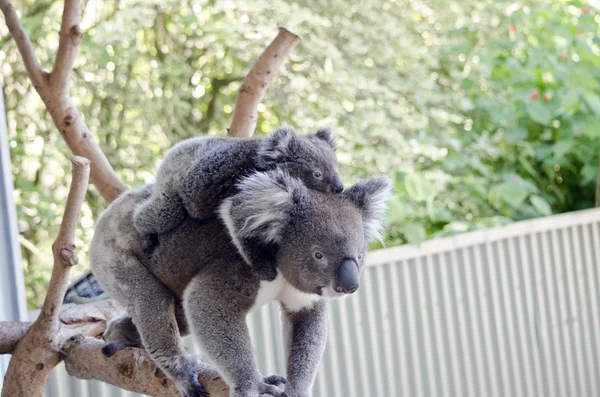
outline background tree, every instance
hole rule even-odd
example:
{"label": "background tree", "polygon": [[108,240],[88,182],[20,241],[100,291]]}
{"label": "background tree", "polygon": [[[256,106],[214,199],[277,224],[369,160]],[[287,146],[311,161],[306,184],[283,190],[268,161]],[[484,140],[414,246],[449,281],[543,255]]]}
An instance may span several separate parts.
{"label": "background tree", "polygon": [[[198,134],[225,135],[236,94],[246,67],[271,38],[273,21],[283,22],[304,37],[304,45],[296,50],[258,109],[257,134],[284,123],[306,133],[325,125],[334,127],[339,134],[341,170],[346,180],[384,172],[395,178],[397,194],[392,201],[388,221],[387,246],[529,218],[593,206],[598,167],[600,102],[597,10],[584,2],[559,0],[526,1],[516,5],[510,1],[371,0],[359,6],[342,1],[251,1],[247,2],[171,1],[167,5],[148,0],[89,1],[85,4],[81,52],[76,61],[73,76],[73,99],[84,115],[86,123],[122,179],[130,187],[151,182],[163,153],[174,143]],[[68,151],[24,73],[13,43],[0,25],[1,58],[28,297],[31,307],[40,306],[51,269],[40,253],[49,252],[68,189],[64,181]],[[24,0],[16,2],[43,66],[54,57],[62,3],[52,0],[37,2]],[[91,240],[93,223],[105,206],[95,191],[89,190],[75,241],[83,248]]]}

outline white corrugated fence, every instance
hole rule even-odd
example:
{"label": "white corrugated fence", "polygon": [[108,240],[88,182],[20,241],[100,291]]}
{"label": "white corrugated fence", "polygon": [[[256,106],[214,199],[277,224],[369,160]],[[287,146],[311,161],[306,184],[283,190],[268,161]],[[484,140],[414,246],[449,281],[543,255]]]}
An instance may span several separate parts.
{"label": "white corrugated fence", "polygon": [[[419,397],[600,397],[600,208],[520,222],[509,225],[426,242],[419,246],[403,246],[370,253],[359,291],[349,298],[332,302],[330,314],[330,337],[314,390],[315,397],[355,397],[378,396]],[[259,365],[264,374],[285,373],[278,306],[272,304],[252,314],[249,323]],[[48,397],[69,396],[111,397],[135,395],[98,382],[86,382],[67,377],[63,367],[54,371],[47,388]],[[194,342],[188,337],[187,342],[194,352]]]}

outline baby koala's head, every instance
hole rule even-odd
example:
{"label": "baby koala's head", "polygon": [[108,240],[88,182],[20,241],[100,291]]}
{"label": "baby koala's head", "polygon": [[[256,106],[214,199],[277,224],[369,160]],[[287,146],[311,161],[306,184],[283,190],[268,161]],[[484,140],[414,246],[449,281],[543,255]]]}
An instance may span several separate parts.
{"label": "baby koala's head", "polygon": [[304,136],[298,136],[292,129],[280,128],[268,136],[263,143],[259,152],[259,165],[267,170],[277,168],[287,171],[290,176],[298,178],[310,189],[328,193],[341,193],[343,189],[343,183],[338,171],[338,164],[335,154],[335,138],[330,129],[320,129],[315,134]]}

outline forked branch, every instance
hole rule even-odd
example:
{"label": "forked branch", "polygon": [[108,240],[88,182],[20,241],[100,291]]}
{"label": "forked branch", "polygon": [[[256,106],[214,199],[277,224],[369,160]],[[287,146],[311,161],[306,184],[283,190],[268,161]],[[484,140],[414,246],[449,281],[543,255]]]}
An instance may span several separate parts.
{"label": "forked branch", "polygon": [[127,189],[126,185],[119,179],[104,154],[95,141],[79,112],[74,105],[69,94],[69,79],[82,35],[79,25],[81,17],[82,0],[65,0],[59,44],[54,67],[51,73],[44,72],[35,56],[33,47],[27,34],[24,30],[15,10],[10,0],[0,0],[0,8],[5,16],[6,22],[24,61],[28,75],[51,115],[54,122],[68,146],[74,154],[88,159],[92,162],[91,169],[91,180],[105,200],[110,203],[121,193]]}

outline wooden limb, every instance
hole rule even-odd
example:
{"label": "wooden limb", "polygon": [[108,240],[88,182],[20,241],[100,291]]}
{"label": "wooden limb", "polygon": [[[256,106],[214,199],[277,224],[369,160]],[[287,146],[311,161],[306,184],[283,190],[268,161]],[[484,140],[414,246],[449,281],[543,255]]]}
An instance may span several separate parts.
{"label": "wooden limb", "polygon": [[[59,344],[64,345],[72,336],[82,335],[94,337],[100,336],[105,330],[108,324],[112,319],[121,315],[124,313],[124,309],[114,300],[103,300],[95,302],[79,305],[72,304],[64,306],[60,314],[60,329]],[[0,354],[12,354],[20,341],[28,331],[32,324],[28,322],[0,322]]]}
{"label": "wooden limb", "polygon": [[[163,397],[180,397],[172,382],[156,366],[144,349],[128,348],[119,351],[113,356],[108,358],[102,354],[101,350],[104,344],[96,339],[92,338],[81,338],[73,340],[65,349],[66,353],[65,364],[67,371],[70,375],[82,379],[93,379],[105,382],[126,390],[148,395]],[[211,397],[229,397],[228,387],[215,370],[211,368],[198,378]]]}
{"label": "wooden limb", "polygon": [[10,354],[16,347],[20,340],[24,337],[31,325],[31,323],[25,322],[0,322],[0,354]]}
{"label": "wooden limb", "polygon": [[71,266],[77,263],[77,258],[73,242],[78,216],[87,188],[89,173],[89,160],[79,157],[72,157],[73,175],[64,215],[57,241],[53,245],[54,265],[47,295],[40,315],[14,350],[5,376],[5,382],[2,391],[2,397],[15,396],[28,396],[35,397],[42,396],[45,384],[52,368],[60,362],[61,358],[60,354],[64,336],[61,332],[60,311],[68,283],[68,277]]}
{"label": "wooden limb", "polygon": [[75,249],[74,238],[81,206],[84,200],[88,185],[90,166],[89,160],[74,155],[71,159],[72,165],[72,180],[58,236],[52,247],[54,259],[53,271],[41,313],[38,321],[46,327],[53,333],[59,328],[59,314],[69,282],[70,268],[78,263],[78,257]]}
{"label": "wooden limb", "polygon": [[5,16],[7,26],[16,43],[18,49],[22,56],[28,75],[36,88],[43,85],[45,81],[46,72],[44,72],[35,55],[33,47],[27,34],[24,30],[15,9],[10,0],[0,0],[0,8]]}
{"label": "wooden limb", "polygon": [[44,72],[35,57],[32,45],[20,22],[15,10],[10,0],[0,0],[0,8],[5,16],[6,22],[24,61],[28,74],[44,103],[61,135],[71,150],[75,155],[84,157],[92,161],[90,179],[105,200],[110,203],[121,193],[127,189],[126,185],[119,179],[90,132],[72,101],[68,91],[70,74],[82,34],[78,24],[80,19],[81,9],[81,0],[66,0],[65,5],[58,51],[56,57],[56,62],[51,74]]}
{"label": "wooden limb", "polygon": [[59,43],[54,66],[50,76],[50,81],[53,86],[58,87],[62,87],[68,93],[70,76],[78,50],[79,44],[83,35],[79,25],[81,18],[82,0],[65,0],[64,4],[60,34]]}
{"label": "wooden limb", "polygon": [[237,94],[235,106],[231,125],[228,131],[228,136],[239,137],[249,137],[253,135],[257,121],[257,108],[264,95],[266,88],[277,74],[280,66],[287,57],[300,41],[300,37],[289,31],[283,27],[279,27],[279,33],[272,42],[259,57],[244,80]]}

